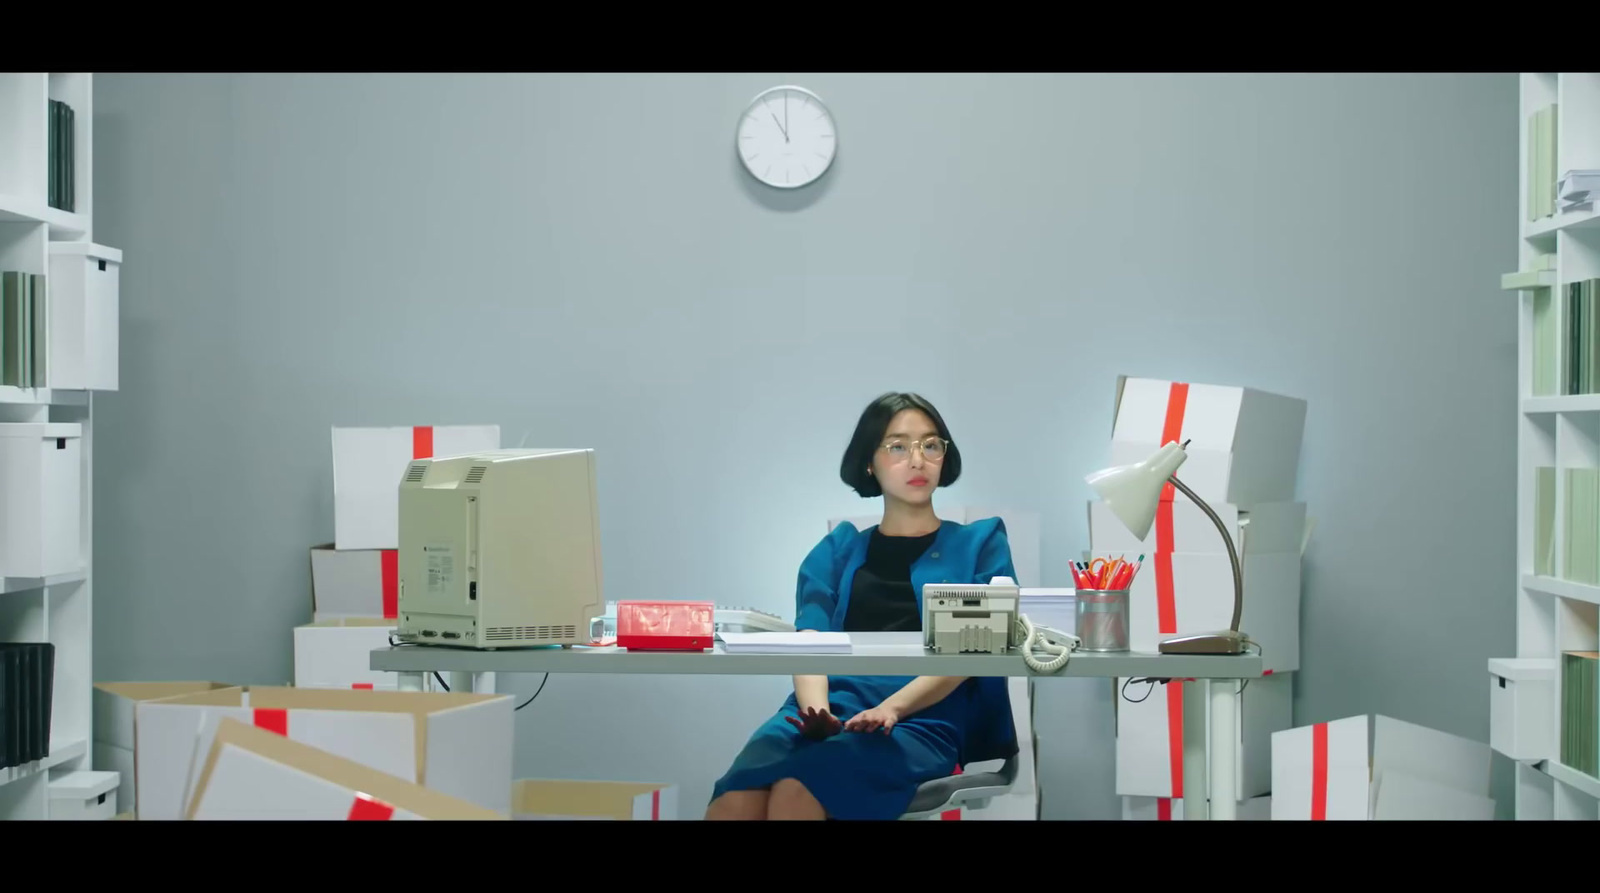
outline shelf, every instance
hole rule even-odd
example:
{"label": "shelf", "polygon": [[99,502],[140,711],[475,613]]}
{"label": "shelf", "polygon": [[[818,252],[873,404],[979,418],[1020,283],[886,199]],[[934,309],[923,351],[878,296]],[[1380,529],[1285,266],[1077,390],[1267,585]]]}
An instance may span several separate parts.
{"label": "shelf", "polygon": [[1596,604],[1600,604],[1600,587],[1566,581],[1558,578],[1532,575],[1523,575],[1521,579],[1523,587],[1529,590],[1570,599]]}
{"label": "shelf", "polygon": [[74,240],[84,238],[89,230],[88,219],[84,214],[68,212],[50,207],[45,203],[28,200],[14,195],[0,194],[0,222],[48,223],[50,230],[50,238],[56,240]]}
{"label": "shelf", "polygon": [[49,756],[44,759],[25,764],[0,769],[0,786],[19,780],[50,769],[65,762],[84,756],[88,751],[87,741],[79,739],[53,749]]}
{"label": "shelf", "polygon": [[45,388],[20,388],[8,386],[0,386],[0,404],[64,405],[79,406],[89,405],[89,392],[81,390],[64,390]]}
{"label": "shelf", "polygon": [[1546,760],[1540,766],[1541,770],[1556,780],[1583,793],[1592,798],[1600,800],[1600,778],[1593,777],[1566,766],[1555,760]]}
{"label": "shelf", "polygon": [[45,577],[0,577],[0,595],[34,590],[79,582],[86,580],[88,575],[86,570],[79,571]]}
{"label": "shelf", "polygon": [[1523,226],[1523,239],[1552,239],[1557,232],[1596,228],[1600,228],[1600,210],[1591,209],[1563,212],[1547,218],[1527,223]]}

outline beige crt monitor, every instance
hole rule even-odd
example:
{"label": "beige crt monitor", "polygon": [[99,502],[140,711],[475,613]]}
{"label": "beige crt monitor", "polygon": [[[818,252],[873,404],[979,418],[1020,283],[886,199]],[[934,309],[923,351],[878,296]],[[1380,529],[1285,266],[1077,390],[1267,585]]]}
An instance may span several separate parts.
{"label": "beige crt monitor", "polygon": [[481,648],[560,644],[567,647],[592,641],[592,621],[604,613],[598,527],[594,452],[588,449],[519,449],[486,451],[463,456],[412,460],[399,488],[398,637],[403,642]]}

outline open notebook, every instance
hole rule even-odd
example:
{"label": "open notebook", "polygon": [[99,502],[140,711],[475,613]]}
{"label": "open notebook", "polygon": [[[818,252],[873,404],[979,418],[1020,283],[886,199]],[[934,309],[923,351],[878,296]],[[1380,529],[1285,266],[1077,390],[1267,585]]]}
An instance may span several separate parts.
{"label": "open notebook", "polygon": [[724,653],[809,653],[818,654],[841,653],[847,654],[853,652],[849,633],[831,632],[755,632],[744,633],[721,632],[717,636],[722,640]]}

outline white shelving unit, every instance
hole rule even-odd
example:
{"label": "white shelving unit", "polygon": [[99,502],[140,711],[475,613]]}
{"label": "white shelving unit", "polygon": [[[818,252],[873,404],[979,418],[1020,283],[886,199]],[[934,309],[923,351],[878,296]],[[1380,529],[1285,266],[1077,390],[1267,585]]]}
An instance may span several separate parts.
{"label": "white shelving unit", "polygon": [[[67,423],[81,426],[75,488],[55,490],[51,474],[20,476],[0,466],[0,511],[26,522],[33,510],[42,529],[56,523],[60,506],[21,509],[23,480],[43,479],[37,486],[47,504],[51,493],[76,492],[80,563],[43,576],[10,576],[0,567],[0,642],[51,642],[55,648],[48,758],[0,768],[0,819],[48,819],[52,787],[63,793],[85,790],[84,781],[105,788],[106,776],[92,773],[92,546],[93,388],[115,389],[115,354],[101,368],[98,382],[83,378],[85,344],[107,356],[104,339],[117,333],[116,269],[121,254],[92,243],[92,75],[85,73],[0,73],[0,270],[45,275],[43,387],[21,387],[0,383],[0,426],[21,423]],[[52,100],[65,103],[73,112],[70,164],[73,170],[73,211],[50,206],[50,124]],[[86,287],[83,272],[63,265],[62,256],[93,265]],[[48,387],[52,381],[77,381],[71,389]],[[110,257],[109,271],[96,259]]]}
{"label": "white shelving unit", "polygon": [[[1570,284],[1600,279],[1600,204],[1560,211],[1554,182],[1571,170],[1600,169],[1600,73],[1523,73],[1517,127],[1520,144],[1518,271],[1524,277],[1541,268],[1541,258],[1554,256],[1553,271],[1535,274],[1543,281],[1529,288],[1525,279],[1508,284],[1518,303],[1518,392],[1516,661],[1491,661],[1490,692],[1497,749],[1516,759],[1516,819],[1600,819],[1600,779],[1561,763],[1562,652],[1600,650],[1600,581],[1579,579],[1581,567],[1568,574],[1569,548],[1577,523],[1568,524],[1567,470],[1600,468],[1600,373],[1587,393],[1575,393],[1566,373],[1574,349],[1565,336],[1571,318],[1566,301]],[[1554,140],[1530,134],[1530,119],[1554,105]],[[1552,316],[1554,334],[1540,341],[1535,308]],[[1554,487],[1538,497],[1540,468],[1553,469]],[[1495,678],[1514,664],[1523,681]],[[1536,365],[1543,363],[1547,373],[1536,378]]]}

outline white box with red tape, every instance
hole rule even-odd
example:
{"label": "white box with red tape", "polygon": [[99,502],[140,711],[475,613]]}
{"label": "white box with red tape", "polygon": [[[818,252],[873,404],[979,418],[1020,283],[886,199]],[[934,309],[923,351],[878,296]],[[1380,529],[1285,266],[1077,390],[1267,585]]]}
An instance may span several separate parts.
{"label": "white box with red tape", "polygon": [[339,756],[509,816],[512,781],[513,700],[510,695],[273,687],[229,688],[137,703],[135,760],[138,783],[137,815],[140,820],[178,819],[186,815],[219,722],[229,718],[261,727]]}
{"label": "white box with red tape", "polygon": [[332,429],[333,476],[335,501],[335,548],[339,550],[392,550],[398,548],[398,495],[400,482],[410,461],[419,458],[440,458],[501,449],[501,433],[498,425],[463,426],[365,427],[336,427]]}
{"label": "white box with red tape", "polygon": [[[1132,796],[1123,796],[1122,819],[1132,821],[1175,821],[1184,819],[1184,801],[1180,799]],[[1263,821],[1271,819],[1271,796],[1253,797],[1236,805],[1236,819],[1242,821]]]}
{"label": "white box with red tape", "polygon": [[354,617],[398,618],[398,551],[394,549],[382,550],[336,550],[332,544],[323,544],[310,549],[313,619],[317,621]]}
{"label": "white box with red tape", "polygon": [[[1187,762],[1185,738],[1197,743],[1205,741],[1206,701],[1203,684],[1190,679],[1162,683],[1118,678],[1116,721],[1116,794],[1182,799],[1190,782],[1185,774],[1203,770],[1203,743],[1190,744]],[[1235,799],[1240,802],[1272,791],[1271,741],[1273,733],[1292,727],[1293,696],[1292,675],[1274,674],[1250,680],[1241,693],[1235,694]],[[1236,681],[1224,680],[1211,683],[1239,685]]]}
{"label": "white box with red tape", "polygon": [[[1178,382],[1119,375],[1112,433],[1111,464],[1120,465],[1141,461],[1169,442],[1187,443],[1187,459],[1177,473],[1179,478],[1209,504],[1252,505],[1257,503],[1293,501],[1307,406],[1305,401],[1252,388]],[[1188,499],[1180,492],[1173,498]]]}
{"label": "white box with red tape", "polygon": [[336,688],[398,690],[398,673],[370,669],[370,655],[373,650],[389,646],[397,624],[391,619],[381,618],[340,617],[298,626],[294,628],[294,686],[301,688]]}
{"label": "white box with red tape", "polygon": [[195,820],[504,820],[504,815],[351,760],[233,718],[223,718],[203,754],[194,794],[182,817]]}
{"label": "white box with red tape", "polygon": [[116,791],[116,812],[121,813],[135,811],[137,798],[135,763],[135,712],[137,703],[231,688],[230,684],[214,681],[123,681],[96,683],[92,691],[91,703],[93,736],[91,751],[92,769],[117,772],[120,778]]}
{"label": "white box with red tape", "polygon": [[1276,820],[1350,820],[1421,819],[1493,820],[1496,806],[1490,795],[1491,749],[1487,744],[1381,715],[1360,715],[1277,732],[1272,737],[1272,817]]}

